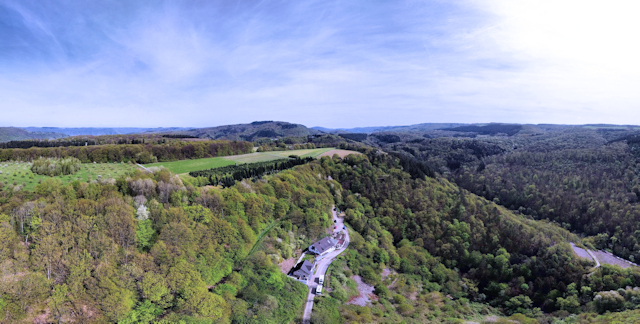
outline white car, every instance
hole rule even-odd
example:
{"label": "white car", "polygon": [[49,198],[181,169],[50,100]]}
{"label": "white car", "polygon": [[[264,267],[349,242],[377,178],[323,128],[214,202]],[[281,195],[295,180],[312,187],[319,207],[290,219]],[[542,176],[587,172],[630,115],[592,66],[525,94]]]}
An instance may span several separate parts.
{"label": "white car", "polygon": [[318,285],[316,289],[316,295],[318,295],[322,294],[322,285]]}
{"label": "white car", "polygon": [[324,282],[324,276],[320,276],[318,280],[319,285],[322,286]]}

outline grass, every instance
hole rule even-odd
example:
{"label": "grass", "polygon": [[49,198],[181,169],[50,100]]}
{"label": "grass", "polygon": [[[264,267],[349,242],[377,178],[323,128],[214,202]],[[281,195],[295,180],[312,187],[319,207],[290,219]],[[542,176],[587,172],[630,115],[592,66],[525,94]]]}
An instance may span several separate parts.
{"label": "grass", "polygon": [[274,160],[283,159],[289,156],[281,156],[270,153],[274,152],[261,152],[259,153],[255,153],[223,157],[227,160],[231,162],[231,164],[236,163],[240,164],[260,162],[270,161]]}
{"label": "grass", "polygon": [[[88,163],[82,165],[81,170],[71,175],[57,176],[64,184],[70,183],[76,180],[83,182],[87,182],[98,179],[98,174],[103,179],[113,178],[115,179],[136,168],[130,164],[112,163]],[[0,181],[6,186],[15,184],[22,187],[26,190],[33,191],[36,185],[41,181],[50,177],[42,175],[38,175],[31,172],[30,168],[32,164],[25,162],[6,161],[0,163],[0,171],[3,171],[0,175]]]}
{"label": "grass", "polygon": [[312,149],[292,150],[282,151],[258,152],[246,154],[221,157],[208,158],[167,162],[161,162],[144,165],[146,167],[163,166],[167,168],[171,171],[177,174],[184,175],[192,171],[198,171],[221,167],[231,165],[235,163],[240,164],[261,162],[277,160],[287,158],[291,155],[296,155],[302,157],[316,157],[335,148],[320,148],[318,149]]}
{"label": "grass", "polygon": [[296,155],[302,157],[316,157],[326,152],[331,150],[335,148],[320,148],[318,149],[312,149],[292,150],[282,151],[260,152],[255,153],[231,156],[224,157],[225,159],[233,161],[239,163],[249,163],[269,161],[280,159],[287,158],[291,155]]}
{"label": "grass", "polygon": [[187,160],[176,161],[170,162],[161,162],[149,164],[146,164],[145,167],[163,166],[171,171],[176,174],[182,174],[187,173],[193,171],[197,171],[204,170],[221,167],[234,164],[234,162],[222,157],[215,157],[213,158],[207,158]]}

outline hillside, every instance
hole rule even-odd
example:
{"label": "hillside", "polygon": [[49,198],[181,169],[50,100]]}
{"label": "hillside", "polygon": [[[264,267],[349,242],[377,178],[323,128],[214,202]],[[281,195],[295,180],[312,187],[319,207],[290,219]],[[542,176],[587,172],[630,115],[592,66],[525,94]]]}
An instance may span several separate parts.
{"label": "hillside", "polygon": [[368,134],[380,132],[415,132],[437,130],[466,125],[467,124],[455,123],[421,123],[423,124],[418,124],[403,126],[379,126],[365,127],[347,128],[335,129],[316,126],[311,128],[313,129],[333,134],[350,133],[366,133]]}
{"label": "hillside", "polygon": [[178,133],[200,137],[200,138],[233,140],[256,141],[262,139],[267,139],[314,135],[322,132],[307,127],[303,125],[276,121],[260,121],[247,124],[228,125],[208,128],[203,128],[193,129]]}
{"label": "hillside", "polygon": [[62,138],[68,136],[64,134],[57,132],[33,132],[25,130],[20,128],[12,127],[0,127],[0,142],[4,142],[20,140],[39,139],[49,139]]}
{"label": "hillside", "polygon": [[69,136],[90,135],[95,136],[108,135],[134,134],[156,132],[166,132],[186,130],[187,128],[176,127],[166,128],[152,128],[116,127],[109,127],[105,128],[95,127],[69,128],[49,127],[22,127],[22,129],[32,132],[50,132],[61,133]]}

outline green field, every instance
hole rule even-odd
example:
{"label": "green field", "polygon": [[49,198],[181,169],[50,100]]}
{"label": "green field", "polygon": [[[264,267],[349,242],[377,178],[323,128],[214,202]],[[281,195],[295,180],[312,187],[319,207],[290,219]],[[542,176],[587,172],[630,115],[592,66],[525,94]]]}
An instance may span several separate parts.
{"label": "green field", "polygon": [[186,160],[167,162],[161,162],[144,165],[146,167],[154,167],[163,166],[177,174],[185,174],[192,171],[198,171],[231,165],[236,163],[241,164],[259,162],[269,161],[287,158],[291,155],[296,155],[302,157],[316,157],[323,153],[333,149],[334,148],[321,148],[319,149],[313,149],[293,150],[283,151],[261,152],[239,155],[220,157]]}
{"label": "green field", "polygon": [[296,155],[302,157],[316,157],[323,153],[335,148],[320,148],[318,149],[310,149],[294,150],[282,151],[260,152],[255,153],[231,156],[223,157],[225,159],[239,163],[249,163],[269,161],[278,159],[287,158],[291,155]]}
{"label": "green field", "polygon": [[[23,187],[24,189],[32,191],[39,182],[50,177],[32,173],[30,169],[31,164],[27,162],[6,161],[0,163],[0,180],[5,186],[12,185],[17,185]],[[76,180],[87,182],[93,180],[97,180],[99,175],[104,179],[113,178],[115,179],[129,171],[136,169],[133,165],[117,163],[102,163],[94,164],[92,163],[82,164],[81,170],[71,175],[60,176],[54,177],[59,179],[64,183],[70,183]]]}
{"label": "green field", "polygon": [[187,160],[176,161],[170,162],[161,162],[149,164],[145,164],[145,168],[163,166],[171,171],[176,174],[182,174],[187,173],[193,171],[197,171],[210,169],[234,164],[234,162],[221,157],[216,157],[212,158],[207,158]]}

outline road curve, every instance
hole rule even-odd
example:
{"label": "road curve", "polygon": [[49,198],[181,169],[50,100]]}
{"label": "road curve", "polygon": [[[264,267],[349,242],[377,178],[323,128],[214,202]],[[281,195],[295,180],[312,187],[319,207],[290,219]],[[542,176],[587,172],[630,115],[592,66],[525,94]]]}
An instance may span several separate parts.
{"label": "road curve", "polygon": [[[316,261],[316,271],[308,281],[307,283],[309,290],[302,319],[303,324],[310,323],[311,316],[316,287],[318,287],[317,278],[325,275],[328,268],[332,261],[347,248],[350,241],[348,230],[344,230],[345,234],[346,234],[344,246],[340,249],[332,251],[320,259]],[[332,233],[343,231],[344,222],[342,218],[338,218],[334,206],[332,209],[333,219],[338,221],[332,225]],[[325,277],[325,282],[328,280]]]}
{"label": "road curve", "polygon": [[595,265],[594,270],[598,268],[599,266],[600,268],[600,263],[595,255],[593,254],[591,250],[587,249],[586,249],[589,254],[594,259],[596,263],[596,267]]}

